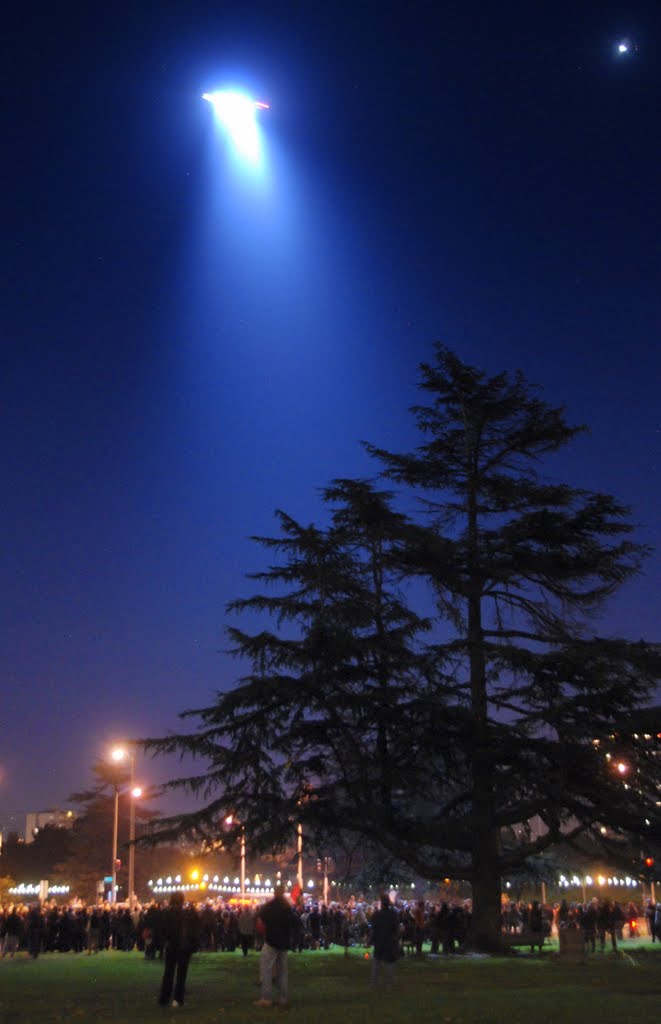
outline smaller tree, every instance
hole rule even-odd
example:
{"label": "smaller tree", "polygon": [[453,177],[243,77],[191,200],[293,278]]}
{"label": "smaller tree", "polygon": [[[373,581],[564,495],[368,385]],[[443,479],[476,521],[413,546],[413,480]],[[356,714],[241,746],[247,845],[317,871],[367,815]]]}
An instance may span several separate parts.
{"label": "smaller tree", "polygon": [[11,894],[9,890],[15,887],[17,883],[16,883],[15,879],[8,875],[0,875],[0,905],[11,902],[12,898]]}
{"label": "smaller tree", "polygon": [[[118,797],[118,836],[117,851],[121,866],[117,874],[120,892],[128,893],[128,862],[131,797],[127,787],[131,777],[123,765],[109,764],[99,759],[93,767],[93,781],[89,788],[71,795],[68,799],[81,808],[71,831],[71,845],[58,865],[60,875],[82,899],[92,900],[96,897],[98,881],[111,874],[112,868],[112,843],[116,792]],[[138,823],[137,831],[155,817],[155,813],[142,802],[133,808]],[[136,889],[141,880],[140,875],[144,863],[138,858],[136,862]]]}

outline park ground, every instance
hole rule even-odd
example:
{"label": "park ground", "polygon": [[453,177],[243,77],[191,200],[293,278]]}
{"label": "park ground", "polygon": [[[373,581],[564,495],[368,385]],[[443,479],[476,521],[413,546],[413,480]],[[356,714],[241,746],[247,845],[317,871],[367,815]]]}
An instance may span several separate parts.
{"label": "park ground", "polygon": [[162,970],[161,962],[148,962],[138,953],[104,952],[98,955],[50,954],[31,962],[24,954],[0,962],[0,1024],[85,1024],[135,1024],[181,1020],[193,1024],[241,1024],[290,1020],[299,1024],[343,1024],[355,1021],[377,1024],[394,1024],[409,1020],[418,1024],[627,1024],[648,1024],[661,1018],[661,946],[640,942],[625,944],[623,953],[596,954],[583,963],[565,963],[551,947],[541,955],[523,954],[508,958],[469,957],[406,959],[398,963],[392,992],[374,992],[369,985],[371,963],[364,950],[313,952],[290,955],[290,1009],[260,1009],[252,1005],[260,993],[257,985],[258,957],[252,952],[247,959],[238,954],[198,954],[191,965],[186,1005],[177,1009],[157,1007],[156,997]]}

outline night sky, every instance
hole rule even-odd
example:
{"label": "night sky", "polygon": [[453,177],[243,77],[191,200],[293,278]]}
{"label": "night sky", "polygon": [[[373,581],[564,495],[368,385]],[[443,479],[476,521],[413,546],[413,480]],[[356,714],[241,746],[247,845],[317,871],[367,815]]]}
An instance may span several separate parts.
{"label": "night sky", "polygon": [[[1,426],[0,815],[56,806],[89,781],[91,762],[116,738],[167,733],[185,707],[203,706],[236,679],[238,668],[222,652],[225,602],[250,591],[244,574],[261,566],[262,553],[247,537],[272,532],[276,506],[306,521],[320,518],[319,488],[333,477],[374,473],[359,440],[405,450],[417,440],[407,408],[416,400],[417,366],[438,339],[489,372],[518,368],[592,431],[549,467],[573,483],[610,491],[633,507],[641,539],[658,545],[661,498],[660,322],[661,318],[661,8],[658,3],[415,2],[295,3],[26,3],[4,12],[2,33]],[[267,169],[259,180],[233,159],[201,94],[228,84],[240,85],[272,106],[260,115]],[[610,608],[602,630],[658,640],[659,555]],[[164,765],[139,765],[143,781],[163,776]]]}

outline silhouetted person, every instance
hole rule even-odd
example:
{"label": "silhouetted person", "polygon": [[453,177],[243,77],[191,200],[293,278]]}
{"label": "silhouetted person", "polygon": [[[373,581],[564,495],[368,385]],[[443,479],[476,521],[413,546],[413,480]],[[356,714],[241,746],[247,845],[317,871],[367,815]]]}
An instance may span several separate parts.
{"label": "silhouetted person", "polygon": [[287,954],[291,945],[294,920],[294,913],[291,906],[285,897],[282,885],[276,885],[274,894],[274,898],[261,907],[258,913],[258,918],[264,925],[264,942],[260,955],[260,969],[261,997],[254,1004],[261,1007],[268,1007],[272,1005],[272,997],[273,975],[275,971],[279,995],[279,1004],[286,1007],[288,996],[288,975]]}
{"label": "silhouetted person", "polygon": [[392,984],[393,976],[396,962],[399,956],[399,932],[400,922],[398,914],[393,907],[387,894],[381,896],[381,906],[372,917],[372,938],[374,947],[371,980],[371,984],[377,986],[382,976],[384,984],[388,987]]}
{"label": "silhouetted person", "polygon": [[173,994],[172,1006],[181,1006],[184,1002],[187,973],[192,954],[197,948],[199,936],[199,923],[196,911],[192,907],[185,908],[183,893],[175,892],[170,896],[169,905],[163,916],[162,929],[165,954],[165,966],[159,1000],[160,1005],[167,1006]]}

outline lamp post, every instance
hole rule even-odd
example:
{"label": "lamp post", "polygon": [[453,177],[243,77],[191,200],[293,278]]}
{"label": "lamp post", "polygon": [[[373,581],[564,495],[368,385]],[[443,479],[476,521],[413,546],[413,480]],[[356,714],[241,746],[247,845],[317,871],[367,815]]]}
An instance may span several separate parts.
{"label": "lamp post", "polygon": [[246,864],[246,852],[245,827],[232,815],[228,815],[225,820],[225,824],[230,826],[235,822],[240,825],[241,829],[240,836],[240,896],[242,900],[245,898]]}
{"label": "lamp post", "polygon": [[303,891],[303,836],[302,823],[299,822],[297,826],[297,853],[298,857],[297,872],[297,881],[301,894]]}
{"label": "lamp post", "polygon": [[323,860],[323,899],[326,906],[328,906],[328,875],[330,870],[333,870],[333,862],[331,857],[325,856]]}
{"label": "lamp post", "polygon": [[[110,758],[117,766],[128,759],[130,764],[130,840],[134,840],[135,836],[134,799],[134,769],[135,759],[132,751],[122,747],[116,747],[111,751]],[[117,861],[118,825],[119,797],[119,782],[114,783],[115,794],[113,838],[112,881],[111,903],[115,904],[117,900],[116,885]],[[134,846],[130,842],[129,849],[129,877],[128,881],[129,899],[129,907],[133,907],[134,868]]]}
{"label": "lamp post", "polygon": [[245,830],[242,825],[241,831],[240,850],[241,882],[241,900],[245,899],[245,880],[246,858]]}
{"label": "lamp post", "polygon": [[117,856],[118,830],[119,789],[119,785],[114,784],[114,815],[113,834],[112,857],[111,886],[110,901],[113,905],[116,901]]}
{"label": "lamp post", "polygon": [[130,815],[129,838],[129,865],[128,878],[129,907],[132,911],[136,900],[135,891],[135,801],[141,797],[143,792],[141,787],[133,787],[130,792]]}

